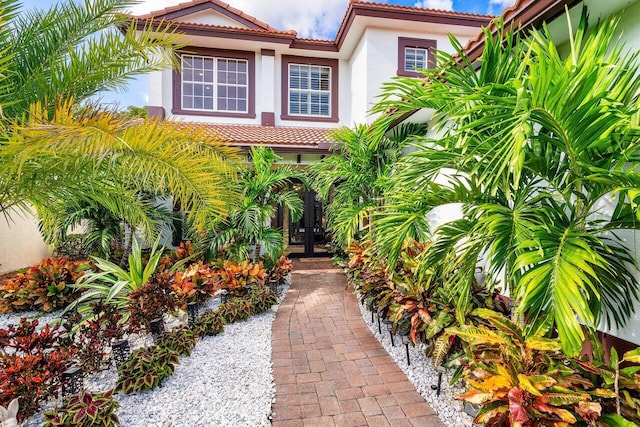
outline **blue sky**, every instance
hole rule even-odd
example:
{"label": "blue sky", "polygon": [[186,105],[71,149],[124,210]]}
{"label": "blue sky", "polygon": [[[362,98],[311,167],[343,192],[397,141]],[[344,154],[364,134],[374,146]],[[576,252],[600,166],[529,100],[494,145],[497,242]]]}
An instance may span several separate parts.
{"label": "blue sky", "polygon": [[[274,27],[285,30],[293,29],[297,31],[299,37],[333,39],[336,31],[347,8],[349,0],[222,0],[233,6],[268,23]],[[500,14],[503,9],[513,4],[514,0],[375,0],[376,2],[463,12],[496,15]],[[148,80],[143,76],[130,83],[126,90],[119,93],[105,93],[101,95],[101,101],[119,106],[123,108],[129,105],[145,106],[148,89]],[[131,10],[134,14],[141,14],[183,2],[187,0],[145,0]],[[48,0],[22,0],[23,8],[28,9],[41,8],[47,8],[56,2]]]}

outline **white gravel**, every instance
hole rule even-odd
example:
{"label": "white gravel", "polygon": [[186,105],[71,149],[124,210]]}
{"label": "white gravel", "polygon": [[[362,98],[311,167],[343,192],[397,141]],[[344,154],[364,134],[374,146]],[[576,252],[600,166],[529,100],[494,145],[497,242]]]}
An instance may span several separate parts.
{"label": "white gravel", "polygon": [[430,358],[425,355],[423,344],[413,345],[409,343],[410,365],[407,364],[406,347],[402,343],[402,338],[398,335],[394,335],[395,346],[392,346],[389,332],[385,328],[383,323],[381,328],[382,334],[378,332],[377,320],[371,324],[371,313],[363,304],[359,304],[363,319],[373,334],[380,342],[418,391],[433,408],[445,425],[454,427],[473,426],[473,418],[465,413],[462,401],[456,399],[455,394],[463,392],[464,389],[460,381],[450,387],[449,383],[453,374],[453,370],[446,370],[442,376],[440,396],[437,396],[437,391],[432,389],[432,385],[437,385],[438,379],[438,373]]}
{"label": "white gravel", "polygon": [[[200,339],[189,357],[181,357],[173,375],[164,381],[161,387],[139,394],[116,393],[115,398],[121,405],[117,413],[122,426],[137,427],[271,426],[271,408],[275,395],[271,357],[271,330],[277,306],[270,311],[253,317],[246,321],[225,325],[224,332],[216,336]],[[94,391],[106,390],[115,386],[117,374],[114,368],[92,375],[84,381],[87,389]],[[35,414],[24,423],[23,427],[42,426],[42,414]],[[280,302],[284,297],[290,284],[290,275],[280,295]],[[207,305],[215,307],[219,302],[219,298],[212,298]],[[53,406],[52,402],[44,407]]]}
{"label": "white gravel", "polygon": [[37,311],[28,311],[13,313],[4,313],[0,314],[0,328],[5,329],[11,324],[15,325],[19,324],[21,318],[25,317],[31,320],[38,318],[39,322],[39,326],[42,326],[53,321],[54,320],[59,319],[62,313],[62,310],[58,310],[50,313],[45,313]]}

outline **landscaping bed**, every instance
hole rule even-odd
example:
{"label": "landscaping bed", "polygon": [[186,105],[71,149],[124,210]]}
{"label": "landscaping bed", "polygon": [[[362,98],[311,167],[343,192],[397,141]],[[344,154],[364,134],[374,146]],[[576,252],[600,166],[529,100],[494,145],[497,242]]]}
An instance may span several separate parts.
{"label": "landscaping bed", "polygon": [[269,425],[274,388],[271,364],[271,330],[276,308],[284,296],[290,280],[291,262],[284,257],[270,262],[267,270],[261,262],[217,260],[207,264],[186,246],[168,252],[154,247],[145,255],[135,243],[127,271],[105,259],[95,258],[95,269],[78,273],[74,283],[67,279],[74,266],[65,259],[45,260],[30,275],[7,279],[0,286],[3,305],[0,315],[0,396],[2,405],[11,409],[10,417],[15,417],[16,398],[20,398],[18,420],[25,426],[59,425],[198,426],[239,424],[256,426]]}
{"label": "landscaping bed", "polygon": [[[190,355],[181,357],[173,375],[166,380],[161,387],[141,393],[128,394],[118,393],[113,396],[120,405],[117,414],[121,425],[134,427],[161,426],[186,426],[236,425],[269,426],[270,422],[272,400],[275,396],[271,362],[271,328],[275,315],[275,310],[270,310],[262,314],[254,316],[245,321],[226,325],[221,334],[200,339]],[[87,378],[85,383],[88,390],[93,392],[104,391],[114,387],[118,378],[116,369],[112,367]],[[41,426],[44,421],[40,412],[24,422],[25,427]],[[216,297],[209,300],[208,308],[217,308],[221,299]],[[288,278],[279,298],[279,303],[284,298],[290,279]],[[53,407],[53,401],[46,406]]]}

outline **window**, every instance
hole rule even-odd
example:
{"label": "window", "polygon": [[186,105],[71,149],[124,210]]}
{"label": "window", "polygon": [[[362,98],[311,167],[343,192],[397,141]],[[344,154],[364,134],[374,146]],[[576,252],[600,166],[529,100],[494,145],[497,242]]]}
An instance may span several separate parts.
{"label": "window", "polygon": [[417,69],[426,69],[427,67],[428,50],[426,49],[406,47],[404,55],[405,55],[405,59],[404,63],[405,65],[404,70],[409,72],[413,72]]}
{"label": "window", "polygon": [[435,65],[435,50],[437,46],[435,40],[421,39],[398,37],[398,69],[397,74],[401,76],[414,77],[420,77],[423,75],[415,70],[431,68]]}
{"label": "window", "polygon": [[325,121],[338,122],[337,112],[338,80],[338,61],[333,59],[311,58],[288,56],[282,56],[283,65],[282,72],[282,113],[281,118],[284,120]]}
{"label": "window", "polygon": [[331,117],[331,67],[299,64],[289,64],[289,115],[317,116],[326,117]]}
{"label": "window", "polygon": [[180,56],[181,66],[181,71],[174,71],[174,87],[173,114],[237,117],[255,117],[254,95],[255,65],[253,52],[228,51],[202,48],[189,48],[189,53],[185,52]]}
{"label": "window", "polygon": [[246,113],[248,106],[248,64],[246,60],[188,55],[182,55],[182,108],[186,110],[196,110]]}

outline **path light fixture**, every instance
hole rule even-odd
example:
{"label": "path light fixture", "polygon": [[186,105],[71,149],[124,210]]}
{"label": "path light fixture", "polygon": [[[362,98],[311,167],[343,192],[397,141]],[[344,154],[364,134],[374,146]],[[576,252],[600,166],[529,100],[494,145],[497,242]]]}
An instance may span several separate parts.
{"label": "path light fixture", "polygon": [[230,294],[228,290],[222,290],[220,294],[221,303],[225,303],[228,301],[229,297]]}
{"label": "path light fixture", "polygon": [[395,346],[393,332],[394,323],[392,320],[388,319],[381,320],[385,325],[390,335],[392,346]]}
{"label": "path light fixture", "polygon": [[63,397],[71,395],[77,394],[83,389],[84,385],[83,371],[81,367],[75,367],[75,366],[65,370],[62,374],[62,393]]}
{"label": "path light fixture", "polygon": [[188,323],[190,328],[194,328],[196,321],[196,320],[198,313],[198,303],[196,302],[188,302],[187,305]]}
{"label": "path light fixture", "polygon": [[384,318],[385,308],[378,308],[377,313],[377,322],[378,326],[379,334],[382,334],[381,325],[381,318]]}
{"label": "path light fixture", "polygon": [[277,294],[278,292],[278,284],[277,280],[273,279],[269,279],[269,289],[273,292]]}
{"label": "path light fixture", "polygon": [[404,328],[397,333],[401,336],[402,342],[405,345],[406,351],[407,364],[410,366],[410,360],[409,345],[411,341],[409,336],[410,330],[409,328]]}
{"label": "path light fixture", "polygon": [[163,319],[161,318],[162,317],[151,320],[149,324],[150,328],[150,332],[154,339],[155,339],[163,335],[165,331],[165,327]]}
{"label": "path light fixture", "polygon": [[373,325],[374,321],[375,309],[375,304],[371,303],[370,307],[371,315],[371,322]]}
{"label": "path light fixture", "polygon": [[73,325],[73,320],[77,313],[76,309],[74,307],[74,309],[64,312],[61,317],[62,321],[61,323],[63,328],[68,332],[72,331]]}
{"label": "path light fixture", "polygon": [[431,389],[436,391],[436,395],[439,397],[441,392],[442,376],[446,369],[442,366],[437,366],[436,369],[437,374],[438,372],[438,377],[437,384],[435,385],[431,385]]}
{"label": "path light fixture", "polygon": [[124,339],[116,342],[112,344],[112,350],[113,358],[116,368],[122,365],[128,358],[130,354],[130,348],[128,340]]}

